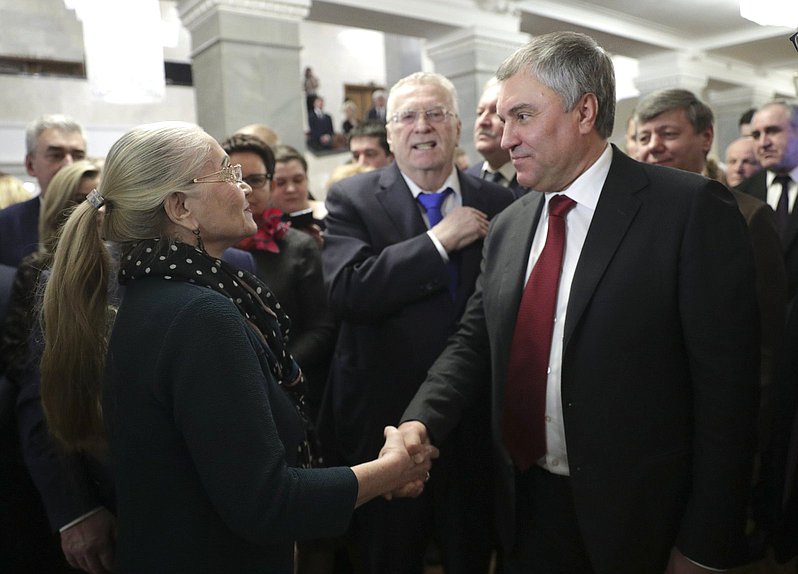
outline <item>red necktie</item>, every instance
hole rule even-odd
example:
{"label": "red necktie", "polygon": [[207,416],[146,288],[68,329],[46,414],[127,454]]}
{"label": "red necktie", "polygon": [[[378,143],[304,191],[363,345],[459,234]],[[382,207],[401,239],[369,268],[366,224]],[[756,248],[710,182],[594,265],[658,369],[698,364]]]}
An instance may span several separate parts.
{"label": "red necktie", "polygon": [[559,281],[565,244],[566,229],[565,215],[576,205],[575,201],[563,195],[549,199],[548,218],[548,230],[545,245],[527,281],[520,304],[510,352],[505,393],[503,432],[504,443],[517,467],[522,470],[526,470],[546,453],[545,414],[547,376]]}

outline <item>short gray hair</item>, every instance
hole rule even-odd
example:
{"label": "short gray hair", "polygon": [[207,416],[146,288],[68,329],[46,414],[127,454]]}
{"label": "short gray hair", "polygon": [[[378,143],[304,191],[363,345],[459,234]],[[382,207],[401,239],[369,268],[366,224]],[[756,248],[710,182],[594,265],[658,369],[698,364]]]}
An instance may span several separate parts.
{"label": "short gray hair", "polygon": [[59,114],[43,115],[29,124],[26,129],[26,154],[30,155],[35,152],[38,140],[42,133],[49,129],[55,129],[67,133],[79,133],[85,142],[86,136],[82,126],[73,119],[67,116]]}
{"label": "short gray hair", "polygon": [[387,117],[389,118],[395,112],[394,107],[394,95],[397,90],[407,85],[433,85],[441,87],[447,94],[449,99],[448,106],[450,111],[459,117],[458,100],[456,89],[453,83],[447,78],[440,74],[432,72],[416,72],[403,78],[398,81],[391,87],[387,103]]}
{"label": "short gray hair", "polygon": [[699,99],[693,92],[683,89],[667,89],[651,93],[639,101],[635,111],[638,126],[642,123],[650,121],[662,114],[680,109],[685,110],[688,119],[693,128],[695,133],[701,133],[714,126],[714,115],[710,107]]}
{"label": "short gray hair", "polygon": [[555,32],[536,37],[526,45],[520,48],[500,65],[496,75],[499,81],[503,81],[523,71],[527,72],[560,96],[563,101],[565,111],[573,110],[582,96],[591,92],[597,97],[598,107],[595,126],[601,137],[608,138],[612,134],[615,116],[615,79],[614,68],[611,58],[592,38],[584,34],[573,32]]}

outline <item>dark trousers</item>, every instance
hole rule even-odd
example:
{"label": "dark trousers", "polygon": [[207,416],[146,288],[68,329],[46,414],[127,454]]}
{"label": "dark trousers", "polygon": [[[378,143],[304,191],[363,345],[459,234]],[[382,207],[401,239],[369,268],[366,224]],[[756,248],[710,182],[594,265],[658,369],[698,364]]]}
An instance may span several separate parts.
{"label": "dark trousers", "polygon": [[445,574],[487,574],[495,545],[492,512],[494,502],[491,471],[492,463],[489,457],[488,431],[476,437],[473,431],[483,429],[474,422],[467,429],[459,428],[440,446],[441,457],[433,463],[430,480],[420,498],[387,500],[378,498],[355,510],[350,534],[358,554],[354,561],[363,566],[357,571],[370,574],[419,574],[423,572],[425,554],[432,539],[437,544]]}
{"label": "dark trousers", "polygon": [[594,574],[579,530],[569,478],[552,474],[534,465],[530,470],[516,475],[517,510],[515,547],[505,558],[504,574]]}

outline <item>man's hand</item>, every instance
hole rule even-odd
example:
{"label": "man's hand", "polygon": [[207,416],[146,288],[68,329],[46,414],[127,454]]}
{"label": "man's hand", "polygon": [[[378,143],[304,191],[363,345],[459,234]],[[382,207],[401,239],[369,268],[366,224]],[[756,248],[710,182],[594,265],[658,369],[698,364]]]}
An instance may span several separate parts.
{"label": "man's hand", "polygon": [[487,236],[489,222],[485,213],[471,207],[459,206],[450,212],[436,225],[430,230],[443,246],[447,253],[455,252]]}
{"label": "man's hand", "polygon": [[115,518],[107,509],[103,508],[61,533],[61,546],[67,561],[71,567],[83,570],[92,574],[108,574],[112,572],[113,556],[113,550],[115,538]]}
{"label": "man's hand", "polygon": [[712,570],[702,567],[688,559],[676,548],[673,548],[670,557],[669,562],[666,569],[665,574],[698,574],[717,573],[717,570]]}
{"label": "man's hand", "polygon": [[[394,497],[417,497],[423,492],[425,483],[429,478],[429,472],[433,460],[439,456],[439,450],[430,444],[426,437],[426,430],[423,424],[412,421],[417,427],[413,426],[404,427],[408,430],[408,435],[392,427],[386,427],[385,432],[386,442],[380,454],[381,457],[389,450],[399,452],[408,457],[408,466],[401,479],[399,486],[390,492],[383,494],[388,501]],[[425,438],[424,442],[419,441],[416,436],[418,426],[423,429]],[[404,423],[408,426],[412,423]]]}

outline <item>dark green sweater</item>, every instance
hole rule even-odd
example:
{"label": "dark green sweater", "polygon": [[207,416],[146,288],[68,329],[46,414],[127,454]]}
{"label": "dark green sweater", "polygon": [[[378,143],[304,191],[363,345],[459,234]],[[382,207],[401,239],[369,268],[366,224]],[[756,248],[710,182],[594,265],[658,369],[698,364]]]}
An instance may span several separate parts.
{"label": "dark green sweater", "polygon": [[261,340],[224,296],[207,288],[150,277],[129,283],[115,323],[109,347],[104,408],[117,487],[118,519],[117,573],[201,572],[292,572],[293,540],[337,535],[345,531],[357,498],[357,482],[350,468],[304,469],[292,468],[303,433],[294,405],[268,372]]}

